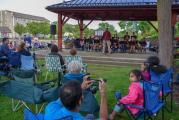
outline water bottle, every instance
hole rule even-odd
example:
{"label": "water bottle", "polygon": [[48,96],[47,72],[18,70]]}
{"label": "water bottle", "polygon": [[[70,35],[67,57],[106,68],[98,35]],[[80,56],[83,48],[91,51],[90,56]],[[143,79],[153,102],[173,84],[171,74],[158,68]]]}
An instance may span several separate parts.
{"label": "water bottle", "polygon": [[116,91],[115,94],[115,96],[117,100],[121,99],[121,92],[120,91]]}

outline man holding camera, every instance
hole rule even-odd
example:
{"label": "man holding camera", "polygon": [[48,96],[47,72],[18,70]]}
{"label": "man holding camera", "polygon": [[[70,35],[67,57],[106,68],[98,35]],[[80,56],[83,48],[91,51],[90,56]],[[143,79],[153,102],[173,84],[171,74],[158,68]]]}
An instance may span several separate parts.
{"label": "man holding camera", "polygon": [[[80,109],[80,106],[83,100],[83,98],[82,91],[89,88],[95,81],[93,80],[89,80],[89,76],[85,76],[83,79],[83,83],[81,84],[77,81],[70,81],[61,87],[60,91],[60,95],[58,100],[50,103],[46,108],[45,113],[45,120],[55,120],[62,119],[66,118],[76,120],[83,120],[88,119],[79,113]],[[99,83],[99,89],[101,98],[100,99],[100,120],[107,120],[108,116],[107,105],[105,89],[105,83],[102,79]]]}

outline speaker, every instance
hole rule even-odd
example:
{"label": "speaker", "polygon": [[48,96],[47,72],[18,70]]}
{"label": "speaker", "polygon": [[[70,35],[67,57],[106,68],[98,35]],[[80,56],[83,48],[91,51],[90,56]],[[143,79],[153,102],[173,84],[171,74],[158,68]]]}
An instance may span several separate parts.
{"label": "speaker", "polygon": [[52,24],[50,27],[50,31],[51,35],[56,35],[56,25]]}

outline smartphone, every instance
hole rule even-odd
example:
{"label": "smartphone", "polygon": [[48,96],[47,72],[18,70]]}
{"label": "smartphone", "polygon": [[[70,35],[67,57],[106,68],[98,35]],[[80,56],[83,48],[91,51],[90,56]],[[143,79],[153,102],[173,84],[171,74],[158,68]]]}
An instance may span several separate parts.
{"label": "smartphone", "polygon": [[[95,79],[91,79],[94,80],[96,82],[101,82],[101,80]],[[102,80],[106,83],[108,81],[105,79]]]}
{"label": "smartphone", "polygon": [[85,76],[90,75],[90,73],[87,73],[82,76]]}

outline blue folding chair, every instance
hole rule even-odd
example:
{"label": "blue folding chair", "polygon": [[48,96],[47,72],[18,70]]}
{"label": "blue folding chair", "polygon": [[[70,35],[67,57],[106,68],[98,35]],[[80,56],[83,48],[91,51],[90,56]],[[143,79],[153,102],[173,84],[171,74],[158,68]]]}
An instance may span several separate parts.
{"label": "blue folding chair", "polygon": [[[151,70],[150,71],[151,77],[151,81],[156,82],[154,83],[159,83],[159,84],[161,83],[163,87],[161,91],[162,91],[162,95],[166,105],[165,106],[165,107],[168,112],[172,112],[173,106],[173,69],[172,68],[168,69],[165,73],[159,74],[157,74]],[[167,108],[167,98],[170,94],[170,108]]]}
{"label": "blue folding chair", "polygon": [[21,65],[20,69],[23,70],[30,70],[35,69],[34,64],[34,60],[33,56],[29,56],[21,55]]}
{"label": "blue folding chair", "polygon": [[[154,119],[152,118],[156,117],[157,113],[162,109],[162,120],[163,120],[164,116],[164,112],[162,108],[163,108],[164,104],[164,103],[160,98],[160,92],[162,85],[160,84],[156,84],[151,82],[145,81],[141,81],[141,86],[143,87],[144,97],[144,103],[143,107],[129,104],[125,104],[124,106],[128,112],[129,114],[130,115],[131,115],[134,120],[137,120],[143,118],[144,120],[149,119]],[[131,107],[139,109],[139,112],[135,115],[131,113],[128,109],[128,107]]]}
{"label": "blue folding chair", "polygon": [[24,120],[44,120],[44,115],[39,113],[38,114],[34,114],[30,109],[26,108],[24,110]]}
{"label": "blue folding chair", "polygon": [[[40,113],[35,114],[27,108],[25,108],[24,111],[24,120],[44,120],[44,114],[40,114]],[[73,117],[71,116],[66,116],[64,117],[56,120],[73,120]]]}

